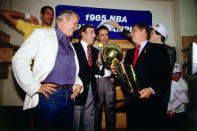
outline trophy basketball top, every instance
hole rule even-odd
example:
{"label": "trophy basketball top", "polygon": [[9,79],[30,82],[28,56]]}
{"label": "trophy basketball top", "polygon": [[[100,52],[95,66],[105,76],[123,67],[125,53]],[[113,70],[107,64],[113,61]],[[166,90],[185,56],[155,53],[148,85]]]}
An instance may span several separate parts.
{"label": "trophy basketball top", "polygon": [[123,56],[123,52],[119,46],[114,44],[108,44],[105,46],[104,47],[101,52],[101,55],[102,63],[106,68],[110,69],[110,67],[113,62],[117,62],[122,60]]}

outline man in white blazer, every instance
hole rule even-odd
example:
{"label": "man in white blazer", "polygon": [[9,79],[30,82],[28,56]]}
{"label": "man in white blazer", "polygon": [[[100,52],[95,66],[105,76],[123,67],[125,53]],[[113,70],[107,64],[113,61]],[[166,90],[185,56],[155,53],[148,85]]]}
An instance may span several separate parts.
{"label": "man in white blazer", "polygon": [[[32,34],[21,46],[14,56],[12,60],[13,71],[16,79],[21,88],[26,92],[26,95],[23,109],[35,108],[36,118],[36,127],[40,129],[56,129],[63,128],[68,130],[72,129],[73,110],[74,104],[74,99],[79,93],[83,91],[83,85],[78,75],[79,68],[77,56],[70,41],[70,37],[74,34],[73,33],[77,28],[79,17],[76,13],[70,10],[64,10],[57,18],[57,24],[55,28],[51,29],[36,29]],[[32,60],[34,60],[32,71],[31,68]]]}

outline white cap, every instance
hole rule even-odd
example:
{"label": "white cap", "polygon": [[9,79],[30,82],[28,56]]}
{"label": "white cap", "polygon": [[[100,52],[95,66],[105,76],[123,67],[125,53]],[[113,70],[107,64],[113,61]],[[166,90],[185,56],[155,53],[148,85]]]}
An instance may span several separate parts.
{"label": "white cap", "polygon": [[112,25],[110,20],[105,20],[101,21],[101,22],[98,27],[102,25],[107,27],[109,31],[112,31],[114,28],[114,26]]}
{"label": "white cap", "polygon": [[153,27],[152,28],[158,32],[163,36],[166,38],[168,34],[168,31],[166,27],[162,24],[157,24]]}
{"label": "white cap", "polygon": [[176,63],[174,65],[173,73],[181,72],[181,69],[180,64]]}

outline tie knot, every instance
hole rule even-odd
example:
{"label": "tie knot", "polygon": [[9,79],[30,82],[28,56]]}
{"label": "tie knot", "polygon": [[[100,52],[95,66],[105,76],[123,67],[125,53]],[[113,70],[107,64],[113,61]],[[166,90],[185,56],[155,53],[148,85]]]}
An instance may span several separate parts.
{"label": "tie knot", "polygon": [[88,50],[90,47],[90,45],[87,45]]}
{"label": "tie knot", "polygon": [[141,46],[142,45],[137,45],[136,49],[137,47],[139,49]]}

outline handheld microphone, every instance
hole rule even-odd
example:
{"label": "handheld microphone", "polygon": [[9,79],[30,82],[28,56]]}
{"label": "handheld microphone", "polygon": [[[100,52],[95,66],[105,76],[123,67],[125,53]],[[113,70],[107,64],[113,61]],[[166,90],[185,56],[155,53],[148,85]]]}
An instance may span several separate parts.
{"label": "handheld microphone", "polygon": [[98,43],[98,47],[99,53],[103,48],[103,43]]}
{"label": "handheld microphone", "polygon": [[100,58],[101,52],[101,51],[103,48],[103,43],[98,43],[98,45],[97,50],[98,48],[99,53],[98,57],[97,62],[96,61],[98,68],[101,64],[102,66],[101,56]]}

